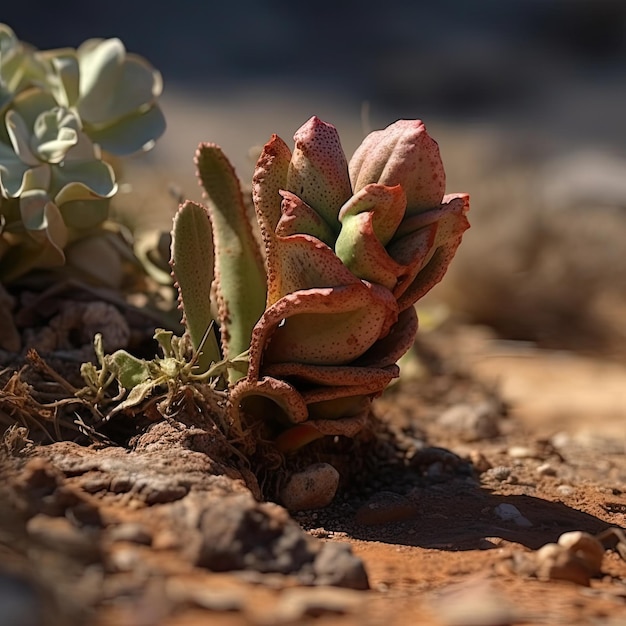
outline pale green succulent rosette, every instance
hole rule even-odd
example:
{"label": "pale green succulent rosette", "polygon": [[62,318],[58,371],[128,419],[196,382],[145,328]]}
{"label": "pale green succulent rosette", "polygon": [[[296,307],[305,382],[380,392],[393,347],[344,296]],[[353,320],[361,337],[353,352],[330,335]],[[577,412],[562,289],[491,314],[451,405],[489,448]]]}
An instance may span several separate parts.
{"label": "pale green succulent rosette", "polygon": [[142,57],[128,53],[120,39],[91,39],[82,44],[77,50],[64,49],[40,53],[40,57],[52,69],[49,73],[49,84],[58,102],[69,107],[75,107],[83,123],[84,131],[91,139],[109,153],[122,156],[149,149],[165,130],[165,119],[156,101],[162,90],[162,80],[160,74]]}
{"label": "pale green succulent rosette", "polygon": [[[79,239],[89,236],[94,243],[108,216],[109,201],[117,189],[112,168],[102,160],[101,150],[121,156],[149,149],[164,131],[165,120],[156,100],[163,89],[160,74],[141,57],[128,53],[119,39],[88,40],[77,49],[68,48],[48,51],[38,51],[20,41],[8,26],[0,24],[0,219],[0,281],[11,281],[33,268],[44,268],[62,265],[76,256]],[[85,270],[88,278],[98,262]],[[84,258],[84,245],[80,257]]]}
{"label": "pale green succulent rosette", "polygon": [[55,105],[54,98],[34,87],[16,97],[11,108],[5,115],[5,125],[10,144],[0,142],[0,191],[2,195],[1,211],[5,221],[3,235],[18,249],[9,256],[5,254],[1,261],[0,279],[4,281],[12,280],[32,268],[62,265],[65,259],[63,248],[83,232],[95,228],[108,217],[108,200],[117,190],[112,167],[100,160],[99,148],[84,134],[80,120],[74,111]]}

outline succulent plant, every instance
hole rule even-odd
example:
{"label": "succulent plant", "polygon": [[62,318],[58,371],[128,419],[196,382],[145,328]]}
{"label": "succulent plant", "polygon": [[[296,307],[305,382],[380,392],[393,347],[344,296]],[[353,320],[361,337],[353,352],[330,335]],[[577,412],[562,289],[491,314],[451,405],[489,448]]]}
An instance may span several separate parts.
{"label": "succulent plant", "polygon": [[[77,49],[63,49],[40,52],[19,41],[9,26],[0,23],[0,226],[0,282],[6,284],[34,268],[48,268],[63,265],[66,260],[66,247],[85,237],[93,237],[108,216],[110,198],[118,191],[113,169],[103,158],[103,151],[122,156],[151,147],[164,130],[165,122],[156,100],[162,88],[160,76],[143,58],[127,53],[119,40],[89,40]],[[101,246],[91,246],[92,260],[85,265],[98,266],[97,252]]]}
{"label": "succulent plant", "polygon": [[[313,117],[296,132],[294,152],[275,134],[262,150],[253,179],[253,200],[264,243],[265,273],[261,272],[253,233],[244,216],[239,183],[217,146],[201,146],[197,162],[210,204],[206,220],[198,206],[193,210],[205,233],[211,232],[215,247],[213,254],[197,243],[201,228],[181,230],[182,215],[191,213],[189,202],[182,206],[173,231],[173,271],[180,287],[181,302],[195,348],[211,321],[209,283],[220,296],[219,316],[223,353],[231,356],[249,346],[248,375],[230,377],[230,421],[239,424],[253,415],[265,421],[282,451],[293,450],[322,435],[354,435],[363,427],[372,401],[398,373],[397,360],[411,347],[418,326],[414,303],[441,280],[469,224],[465,216],[470,204],[466,194],[444,196],[445,177],[438,147],[421,122],[403,120],[367,136],[348,164],[335,127]],[[260,304],[260,295],[267,293],[264,305]],[[235,333],[228,325],[242,325]]]}

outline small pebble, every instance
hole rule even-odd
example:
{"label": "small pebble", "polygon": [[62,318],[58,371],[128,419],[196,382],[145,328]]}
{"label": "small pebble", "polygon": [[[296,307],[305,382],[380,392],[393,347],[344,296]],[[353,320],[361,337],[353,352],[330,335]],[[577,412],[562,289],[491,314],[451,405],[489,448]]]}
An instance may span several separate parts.
{"label": "small pebble", "polygon": [[536,452],[532,448],[524,446],[511,446],[507,451],[508,456],[515,459],[519,459],[536,458]]}
{"label": "small pebble", "polygon": [[500,519],[507,521],[511,521],[521,527],[532,527],[533,525],[528,519],[524,517],[518,509],[513,505],[506,503],[502,503],[494,508],[494,514]]}
{"label": "small pebble", "polygon": [[575,488],[570,485],[559,485],[556,489],[557,493],[561,494],[560,495],[568,497],[573,495],[575,492]]}
{"label": "small pebble", "polygon": [[510,477],[512,470],[510,467],[502,466],[497,466],[488,470],[484,473],[486,478],[502,482]]}
{"label": "small pebble", "polygon": [[498,422],[500,416],[497,409],[489,401],[476,405],[462,403],[454,405],[441,414],[437,420],[440,425],[453,432],[462,440],[467,442],[488,439],[498,436],[500,431]]}
{"label": "small pebble", "polygon": [[556,476],[557,472],[555,468],[549,463],[543,463],[536,468],[536,472],[541,476]]}
{"label": "small pebble", "polygon": [[318,463],[309,466],[301,472],[294,473],[290,478],[280,494],[283,505],[290,511],[299,511],[322,508],[330,504],[336,493],[339,481],[339,473],[333,466],[327,463]]}
{"label": "small pebble", "polygon": [[605,550],[600,541],[590,534],[582,531],[573,531],[564,533],[558,538],[558,545],[563,546],[583,561],[589,569],[591,575],[598,575],[601,571]]}
{"label": "small pebble", "polygon": [[541,547],[536,554],[536,575],[541,580],[565,580],[583,586],[589,586],[590,582],[590,571],[583,561],[565,547],[554,543],[550,543]]}

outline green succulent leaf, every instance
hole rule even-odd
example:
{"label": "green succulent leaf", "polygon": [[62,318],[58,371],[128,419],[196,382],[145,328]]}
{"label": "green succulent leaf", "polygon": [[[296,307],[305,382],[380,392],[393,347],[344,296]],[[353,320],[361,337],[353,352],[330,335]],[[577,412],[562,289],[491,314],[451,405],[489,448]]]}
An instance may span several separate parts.
{"label": "green succulent leaf", "polygon": [[75,114],[61,108],[56,108],[38,115],[33,128],[34,134],[31,138],[31,147],[40,160],[50,163],[60,163],[65,157],[68,150],[77,144],[79,124]]}
{"label": "green succulent leaf", "polygon": [[172,237],[172,271],[178,285],[179,296],[184,312],[184,320],[194,349],[198,351],[205,339],[204,349],[198,356],[197,365],[199,374],[206,372],[213,363],[221,360],[221,355],[215,334],[211,331],[205,341],[207,331],[214,322],[211,311],[211,284],[213,280],[214,260],[214,253],[211,226],[206,208],[187,200],[179,209],[174,219]]}
{"label": "green succulent leaf", "polygon": [[[247,215],[239,181],[231,164],[216,144],[201,144],[196,153],[196,163],[199,177],[205,190],[211,220],[215,250],[215,274],[223,352],[226,359],[230,359],[248,349],[253,328],[265,309],[266,295],[266,276],[262,258]],[[239,374],[233,369],[232,374],[236,379]]]}
{"label": "green succulent leaf", "polygon": [[30,143],[31,133],[26,123],[19,113],[14,110],[9,110],[5,117],[6,128],[12,144],[15,153],[23,163],[29,166],[38,166],[39,160],[31,147]]}
{"label": "green succulent leaf", "polygon": [[162,135],[166,127],[165,118],[159,107],[155,105],[144,110],[136,111],[117,121],[110,126],[94,127],[86,123],[85,130],[94,141],[109,153],[120,156],[126,156],[142,150],[146,151],[153,147],[155,140]]}
{"label": "green succulent leaf", "polygon": [[17,155],[11,146],[0,142],[0,191],[5,198],[14,198],[18,197],[24,188],[26,173],[31,169],[30,165],[24,163]]}
{"label": "green succulent leaf", "polygon": [[0,266],[0,281],[7,282],[14,279],[30,269],[37,267],[52,267],[61,265],[66,261],[63,249],[67,242],[68,234],[62,217],[57,207],[50,199],[46,192],[42,190],[30,190],[22,193],[19,200],[22,223],[28,236],[21,244],[12,247],[2,258]]}
{"label": "green succulent leaf", "polygon": [[132,389],[145,382],[150,379],[150,369],[148,364],[145,360],[137,358],[124,350],[118,350],[109,356],[110,362],[110,369],[115,373],[118,380],[125,389]]}
{"label": "green succulent leaf", "polygon": [[80,69],[75,49],[67,48],[43,53],[40,56],[49,63],[54,73],[53,75],[49,76],[49,83],[57,101],[63,106],[69,107],[74,106],[79,97],[80,73]]}
{"label": "green succulent leaf", "polygon": [[[97,69],[96,64],[88,63],[89,54],[81,57],[81,65],[82,73],[88,83],[91,78],[97,78],[91,86],[85,85],[79,105],[79,111],[84,119],[93,125],[106,124],[124,117],[137,110],[143,108],[152,103],[161,90],[161,76],[144,60],[133,55],[126,55],[123,46],[121,47],[122,57],[117,56],[121,43],[118,39],[102,43],[93,54],[97,56],[100,48],[108,48],[108,52],[113,54],[115,60],[109,58],[109,63]],[[110,80],[115,82],[114,88],[107,92],[102,90],[99,80],[106,84]],[[87,64],[96,75],[90,75],[87,69]],[[111,73],[110,77],[104,74]],[[97,74],[100,68],[101,73]]]}
{"label": "green succulent leaf", "polygon": [[23,120],[30,136],[30,129],[33,129],[36,121],[41,113],[58,108],[58,103],[52,94],[38,87],[31,87],[15,96],[11,109],[17,112]]}
{"label": "green succulent leaf", "polygon": [[[77,231],[86,231],[95,228],[104,222],[107,218],[109,214],[109,207],[110,203],[108,199],[103,199],[93,194],[89,194],[89,198],[69,200],[59,194],[55,199],[65,222],[68,227]],[[66,187],[66,189],[73,187],[83,187],[78,183]]]}
{"label": "green succulent leaf", "polygon": [[[98,197],[103,198],[111,198],[117,190],[113,169],[106,162],[95,160],[89,161],[78,161],[65,163],[61,166],[52,166],[52,172],[51,189],[58,190],[57,194],[64,202],[67,193],[68,198],[79,193],[79,189],[86,188]],[[67,186],[71,188],[66,191]]]}

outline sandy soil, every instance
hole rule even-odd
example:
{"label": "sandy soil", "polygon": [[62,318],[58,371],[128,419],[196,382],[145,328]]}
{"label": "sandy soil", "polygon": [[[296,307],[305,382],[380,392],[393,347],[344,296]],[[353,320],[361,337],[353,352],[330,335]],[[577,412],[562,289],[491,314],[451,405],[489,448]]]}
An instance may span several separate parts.
{"label": "sandy soil", "polygon": [[[626,528],[626,468],[623,393],[626,371],[621,365],[564,353],[544,352],[494,340],[482,329],[460,327],[429,334],[417,345],[421,375],[397,384],[377,403],[377,415],[412,442],[402,464],[379,463],[377,474],[340,493],[329,508],[293,514],[306,533],[305,538],[284,540],[300,533],[282,510],[272,505],[245,504],[279,529],[284,545],[258,562],[304,549],[310,556],[286,573],[212,572],[206,546],[225,536],[217,523],[190,525],[189,520],[199,511],[239,510],[235,497],[246,498],[245,477],[218,464],[219,450],[209,445],[176,448],[180,432],[166,443],[175,453],[170,457],[154,443],[164,437],[163,431],[148,436],[130,453],[121,449],[85,449],[68,443],[37,447],[6,437],[3,448],[3,512],[0,528],[0,596],[10,615],[4,624],[157,624],[161,626],[212,624],[421,624],[443,626],[515,624],[626,624],[626,563],[615,549],[606,549],[599,573],[586,585],[538,576],[532,565],[537,549],[569,530],[596,534],[610,527]],[[365,566],[370,590],[361,590],[350,576],[329,587],[317,568],[314,586],[302,574],[323,548],[347,542]],[[264,526],[256,522],[230,543],[249,553],[272,542]],[[330,554],[331,569],[341,569],[341,553]]]}

